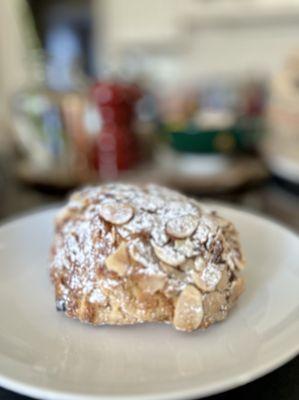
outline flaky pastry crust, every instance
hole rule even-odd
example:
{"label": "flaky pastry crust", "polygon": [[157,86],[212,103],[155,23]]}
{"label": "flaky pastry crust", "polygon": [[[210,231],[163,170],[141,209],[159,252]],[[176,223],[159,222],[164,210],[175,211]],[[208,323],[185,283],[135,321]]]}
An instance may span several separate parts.
{"label": "flaky pastry crust", "polygon": [[222,218],[215,212],[208,211],[196,201],[171,190],[155,185],[137,186],[117,183],[87,188],[72,195],[67,205],[61,210],[56,219],[55,234],[51,254],[51,277],[55,287],[56,307],[68,316],[96,325],[109,324],[119,325],[161,321],[171,323],[179,330],[188,331],[206,327],[227,317],[229,311],[244,289],[244,282],[240,272],[245,265],[241,250],[237,231],[232,223]]}

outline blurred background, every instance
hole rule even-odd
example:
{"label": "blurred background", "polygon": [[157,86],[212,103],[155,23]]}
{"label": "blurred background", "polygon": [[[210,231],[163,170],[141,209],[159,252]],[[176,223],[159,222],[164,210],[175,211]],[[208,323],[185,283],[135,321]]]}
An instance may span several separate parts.
{"label": "blurred background", "polygon": [[[0,220],[40,207],[63,201],[72,190],[83,185],[115,180],[139,182],[156,182],[182,191],[203,200],[225,202],[268,215],[299,232],[299,0],[39,0],[1,0],[0,25]],[[244,387],[214,397],[220,399],[251,397],[298,399],[298,358],[277,371]],[[0,389],[0,398],[11,399],[25,398]]]}
{"label": "blurred background", "polygon": [[299,230],[299,2],[294,0],[121,0],[1,0],[0,21],[0,218],[41,205],[59,201],[78,186],[113,180],[141,182],[152,181],[169,186],[199,197],[230,202],[266,213]]}

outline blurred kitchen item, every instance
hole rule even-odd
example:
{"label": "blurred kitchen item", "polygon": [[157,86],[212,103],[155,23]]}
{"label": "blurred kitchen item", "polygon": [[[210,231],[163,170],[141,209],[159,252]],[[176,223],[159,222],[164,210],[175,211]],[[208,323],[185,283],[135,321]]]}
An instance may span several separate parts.
{"label": "blurred kitchen item", "polygon": [[24,60],[18,64],[31,65],[30,73],[22,85],[18,85],[12,97],[11,106],[12,115],[11,122],[14,133],[14,142],[17,153],[16,168],[18,176],[27,182],[49,186],[69,187],[79,183],[91,180],[96,171],[95,154],[95,141],[94,136],[98,134],[98,123],[93,109],[88,97],[87,81],[79,66],[79,53],[78,42],[71,29],[59,25],[44,37],[45,41],[46,52],[42,49],[28,4],[24,1],[13,0],[22,23],[23,31],[22,39],[27,45],[26,55],[22,52]]}
{"label": "blurred kitchen item", "polygon": [[179,152],[173,150],[165,146],[161,147],[156,155],[157,167],[160,170],[159,174],[167,184],[180,189],[192,192],[203,192],[216,193],[234,190],[242,186],[249,184],[261,182],[268,177],[267,171],[263,164],[258,158],[250,156],[241,156],[233,157],[222,154],[202,154]]}
{"label": "blurred kitchen item", "polygon": [[0,25],[0,102],[0,151],[1,155],[11,151],[12,143],[10,131],[11,129],[11,117],[10,100],[12,95],[18,90],[25,85],[30,85],[34,84],[36,77],[36,66],[39,61],[41,50],[41,44],[36,33],[34,22],[26,0],[10,0],[1,2]]}
{"label": "blurred kitchen item", "polygon": [[86,83],[82,78],[82,74],[75,73],[74,65],[68,65],[72,72],[61,75],[57,74],[57,85],[60,81],[60,90],[51,86],[51,79],[44,79],[34,86],[25,88],[14,95],[12,108],[14,115],[13,122],[15,130],[15,140],[19,156],[17,169],[20,177],[29,182],[45,185],[69,187],[87,181],[91,180],[96,171],[95,158],[96,135],[98,135],[99,127],[97,113],[89,99]]}
{"label": "blurred kitchen item", "polygon": [[135,105],[141,94],[140,88],[136,85],[117,81],[99,81],[92,87],[92,97],[98,109],[101,127],[98,142],[98,168],[101,179],[105,180],[117,178],[121,172],[129,170],[135,166],[139,157],[139,152],[136,134],[134,130],[135,112]]}
{"label": "blurred kitchen item", "polygon": [[258,146],[264,133],[264,108],[266,99],[263,81],[255,80],[215,80],[204,82],[198,82],[197,86],[191,89],[187,86],[168,96],[162,93],[157,99],[160,106],[160,117],[158,135],[161,139],[160,144],[156,152],[156,161],[160,170],[160,176],[171,185],[184,190],[206,192],[218,192],[232,190],[250,183],[260,182],[268,176],[267,171],[257,155]]}
{"label": "blurred kitchen item", "polygon": [[291,158],[280,155],[272,155],[268,154],[266,157],[266,162],[272,173],[276,176],[289,182],[299,186],[299,160],[295,160]]}
{"label": "blurred kitchen item", "polygon": [[299,49],[288,58],[284,67],[273,79],[271,86],[269,103],[267,116],[268,134],[265,139],[263,149],[265,157],[269,167],[273,174],[297,184],[299,184]]}
{"label": "blurred kitchen item", "polygon": [[263,118],[264,105],[265,101],[262,85],[254,81],[229,82],[215,82],[198,84],[197,89],[186,93],[177,93],[167,102],[167,97],[161,105],[161,129],[163,133],[169,136],[171,146],[177,151],[193,153],[220,153],[229,154],[244,153],[255,151],[263,134],[264,129]]}
{"label": "blurred kitchen item", "polygon": [[179,151],[182,151],[195,153],[232,152],[235,150],[237,143],[237,135],[234,131],[234,127],[235,119],[232,113],[223,111],[207,110],[202,111],[198,111],[194,117],[194,119],[182,130],[175,131],[172,127],[168,127],[170,131],[170,142],[173,148]]}
{"label": "blurred kitchen item", "polygon": [[[93,33],[95,25],[97,25],[97,21],[93,21],[92,9],[92,1],[80,0],[43,0],[42,2],[34,0],[24,0],[30,7],[35,23],[38,34],[41,39],[47,54],[56,55],[55,63],[59,62],[63,70],[64,66],[62,62],[72,55],[76,54],[77,59],[80,59],[82,69],[87,76],[94,76],[95,52],[94,53]],[[60,72],[64,74],[65,70]]]}

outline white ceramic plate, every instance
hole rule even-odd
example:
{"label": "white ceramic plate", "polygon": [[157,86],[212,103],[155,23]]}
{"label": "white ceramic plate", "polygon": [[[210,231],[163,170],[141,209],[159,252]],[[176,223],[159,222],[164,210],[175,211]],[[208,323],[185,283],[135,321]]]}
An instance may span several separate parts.
{"label": "white ceramic plate", "polygon": [[3,226],[0,230],[0,386],[38,398],[63,400],[104,399],[180,399],[199,397],[241,385],[262,375],[279,366],[297,354],[299,349],[299,240],[297,236],[281,226],[257,216],[230,208],[217,206],[221,213],[235,222],[240,232],[248,263],[246,273],[247,289],[228,319],[204,331],[188,334],[175,331],[171,326],[154,324],[126,327],[106,327],[94,328],[69,319],[55,310],[53,291],[48,277],[47,259],[52,233],[52,224],[55,210],[48,210],[20,218]]}

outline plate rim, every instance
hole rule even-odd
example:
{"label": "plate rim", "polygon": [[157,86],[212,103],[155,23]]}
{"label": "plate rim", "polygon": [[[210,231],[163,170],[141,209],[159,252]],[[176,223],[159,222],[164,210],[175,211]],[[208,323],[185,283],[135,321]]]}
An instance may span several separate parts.
{"label": "plate rim", "polygon": [[[132,394],[128,395],[108,394],[86,394],[69,391],[50,389],[45,387],[23,382],[19,379],[13,378],[0,371],[0,386],[5,389],[38,399],[51,400],[126,400],[134,399],[137,400],[173,400],[199,398],[216,394],[241,386],[262,377],[287,363],[299,355],[299,340],[298,344],[284,351],[282,355],[277,355],[273,362],[273,358],[263,363],[257,367],[255,366],[250,367],[246,372],[239,375],[229,377],[225,377],[215,382],[211,382],[207,385],[193,386],[192,388],[172,391],[170,390],[160,393],[158,391],[151,394]],[[204,206],[219,208],[221,212],[226,210],[236,212],[245,215],[250,215],[274,225],[290,234],[294,235],[297,240],[299,240],[299,235],[294,229],[270,216],[261,213],[255,210],[251,210],[245,207],[229,203],[217,201],[210,199],[202,201],[199,198],[199,203]],[[56,212],[63,203],[59,202],[50,204],[36,208],[26,212],[22,212],[14,216],[2,219],[0,226],[0,230],[4,229],[14,224],[23,220],[49,212]]]}
{"label": "plate rim", "polygon": [[211,383],[202,389],[195,387],[189,389],[170,391],[164,393],[142,394],[119,395],[109,394],[102,395],[88,394],[79,394],[75,392],[59,390],[49,389],[21,382],[15,379],[5,376],[0,373],[0,386],[5,389],[9,390],[22,395],[29,396],[36,399],[51,400],[140,400],[163,400],[200,399],[207,396],[216,395],[242,386],[266,375],[281,367],[290,361],[296,358],[299,354],[299,344],[297,348],[290,350],[288,353],[274,362],[269,361],[266,366],[261,366],[257,369],[253,367],[250,372],[234,378],[224,378],[216,383]]}

